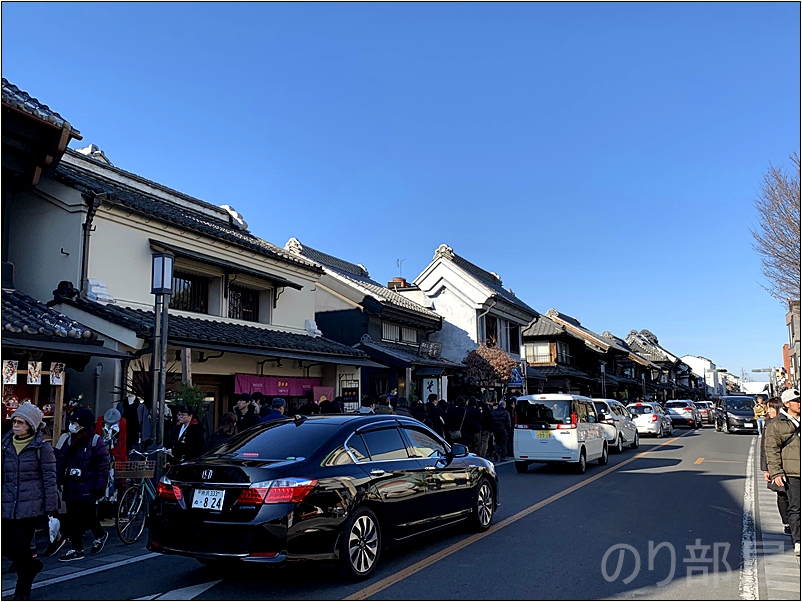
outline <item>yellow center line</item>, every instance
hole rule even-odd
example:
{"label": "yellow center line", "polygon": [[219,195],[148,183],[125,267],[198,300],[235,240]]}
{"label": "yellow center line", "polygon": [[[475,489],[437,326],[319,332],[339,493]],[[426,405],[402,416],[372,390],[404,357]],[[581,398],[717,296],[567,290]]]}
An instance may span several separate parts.
{"label": "yellow center line", "polygon": [[698,465],[702,463],[705,459],[705,458],[700,457],[693,463],[696,465]]}
{"label": "yellow center line", "polygon": [[425,559],[413,564],[406,568],[344,598],[344,600],[364,600],[472,544],[492,534],[567,495],[607,475],[632,462],[645,456],[663,446],[675,442],[684,435],[681,435],[660,443],[650,450],[639,453],[631,458],[605,470],[539,502],[493,525],[486,531],[478,533],[464,539]]}

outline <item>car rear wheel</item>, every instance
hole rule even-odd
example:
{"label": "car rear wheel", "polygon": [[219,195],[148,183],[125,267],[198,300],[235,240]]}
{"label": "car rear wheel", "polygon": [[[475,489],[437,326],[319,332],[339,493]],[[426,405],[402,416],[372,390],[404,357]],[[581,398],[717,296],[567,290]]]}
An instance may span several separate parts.
{"label": "car rear wheel", "polygon": [[656,435],[657,438],[663,438],[664,434],[664,426],[661,425],[660,429],[659,430]]}
{"label": "car rear wheel", "polygon": [[528,472],[529,464],[528,462],[522,461],[515,461],[514,463],[516,471],[519,473],[524,473]]}
{"label": "car rear wheel", "polygon": [[580,453],[579,461],[575,467],[575,471],[579,474],[585,474],[587,467],[586,453],[583,447]]}
{"label": "car rear wheel", "polygon": [[623,452],[624,447],[623,438],[620,434],[617,439],[615,447],[613,449],[614,452],[619,454]]}
{"label": "car rear wheel", "polygon": [[482,479],[479,483],[474,496],[474,513],[472,517],[472,529],[477,532],[482,532],[487,530],[490,526],[494,514],[495,506],[495,495],[492,487],[486,479]]}
{"label": "car rear wheel", "polygon": [[341,540],[340,558],[342,571],[346,579],[354,581],[365,579],[371,575],[377,565],[380,556],[382,543],[380,525],[376,515],[368,507],[362,507],[357,509],[346,523]]}
{"label": "car rear wheel", "polygon": [[637,431],[636,430],[633,441],[631,444],[631,449],[637,449],[639,446],[639,435]]}
{"label": "car rear wheel", "polygon": [[603,446],[602,456],[598,459],[598,465],[603,466],[607,465],[608,461],[608,447],[606,443],[606,441]]}

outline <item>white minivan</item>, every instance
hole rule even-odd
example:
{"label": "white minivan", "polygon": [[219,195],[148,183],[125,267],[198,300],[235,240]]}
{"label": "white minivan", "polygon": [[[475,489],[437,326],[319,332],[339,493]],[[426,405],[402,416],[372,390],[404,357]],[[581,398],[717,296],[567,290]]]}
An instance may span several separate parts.
{"label": "white minivan", "polygon": [[517,397],[514,419],[513,437],[514,457],[516,470],[521,473],[526,472],[530,463],[569,463],[575,465],[578,473],[583,474],[589,461],[597,460],[600,465],[607,465],[608,457],[607,440],[592,400],[588,397],[566,394],[540,394]]}

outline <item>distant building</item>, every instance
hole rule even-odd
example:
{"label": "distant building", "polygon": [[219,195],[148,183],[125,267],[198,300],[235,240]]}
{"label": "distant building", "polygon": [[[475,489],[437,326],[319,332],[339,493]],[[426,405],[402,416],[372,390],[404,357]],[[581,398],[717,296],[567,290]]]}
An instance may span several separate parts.
{"label": "distant building", "polygon": [[802,368],[802,351],[800,342],[802,339],[802,334],[800,326],[800,300],[793,300],[789,302],[789,310],[786,316],[786,322],[788,329],[789,340],[788,359],[788,365],[787,370],[789,383],[796,388],[800,388],[800,371]]}

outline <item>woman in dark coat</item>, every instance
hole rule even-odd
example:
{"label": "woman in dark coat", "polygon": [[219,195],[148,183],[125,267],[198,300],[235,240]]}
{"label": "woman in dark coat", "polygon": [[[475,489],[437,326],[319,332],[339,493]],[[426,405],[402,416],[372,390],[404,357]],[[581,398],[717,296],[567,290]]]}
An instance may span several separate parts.
{"label": "woman in dark coat", "polygon": [[[456,398],[454,406],[448,408],[446,415],[445,433],[449,442],[463,444],[466,440],[465,421],[467,417],[467,409],[465,405],[464,397],[460,396]],[[460,437],[456,437],[452,438],[451,434],[457,431],[461,433]]]}
{"label": "woman in dark coat", "polygon": [[60,560],[65,562],[84,559],[83,540],[86,530],[90,530],[95,537],[90,553],[97,554],[102,550],[108,535],[103,529],[97,517],[97,501],[104,495],[108,482],[110,466],[109,452],[102,438],[93,431],[95,419],[91,411],[82,408],[74,411],[68,418],[70,435],[56,453],[59,483],[63,488],[63,499],[66,505],[66,515],[70,533],[70,540],[72,547]]}
{"label": "woman in dark coat", "polygon": [[444,436],[444,425],[445,419],[444,414],[440,408],[436,404],[436,395],[432,394],[431,393],[429,401],[425,404],[427,416],[423,422],[443,438]]}
{"label": "woman in dark coat", "polygon": [[167,452],[171,457],[170,464],[178,464],[185,461],[195,459],[204,453],[205,441],[203,429],[198,420],[193,409],[187,406],[180,406],[176,412],[178,424],[171,430],[170,439],[171,448]]}
{"label": "woman in dark coat", "polygon": [[16,564],[18,576],[14,600],[25,600],[29,598],[34,577],[42,570],[43,563],[32,555],[30,545],[37,526],[46,514],[56,512],[58,508],[56,461],[51,444],[44,441],[41,429],[43,425],[41,410],[32,404],[24,402],[11,416],[11,430],[2,437],[2,553]]}

